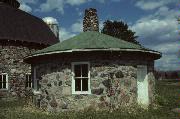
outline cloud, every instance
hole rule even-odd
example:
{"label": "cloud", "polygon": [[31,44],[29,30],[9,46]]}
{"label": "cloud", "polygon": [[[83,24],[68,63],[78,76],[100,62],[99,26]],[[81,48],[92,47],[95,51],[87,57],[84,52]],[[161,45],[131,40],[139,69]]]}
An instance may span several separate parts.
{"label": "cloud", "polygon": [[86,0],[67,0],[67,3],[73,6],[74,5],[78,5],[82,4],[86,2]]}
{"label": "cloud", "polygon": [[40,0],[18,0],[21,4],[22,2],[25,3],[35,4]]}
{"label": "cloud", "polygon": [[62,14],[64,14],[64,6],[67,4],[71,5],[71,6],[83,4],[84,3],[88,1],[85,0],[45,0],[47,1],[41,4],[40,5],[39,9],[35,10],[37,11],[44,12],[48,12],[54,10],[61,13]]}
{"label": "cloud", "polygon": [[18,8],[26,12],[32,12],[32,7],[28,4],[37,4],[38,2],[38,0],[18,0],[20,3],[20,8]]}
{"label": "cloud", "polygon": [[83,31],[83,25],[82,20],[78,20],[76,23],[72,24],[71,28],[72,32],[74,32],[78,33]]}
{"label": "cloud", "polygon": [[135,4],[135,6],[140,8],[144,10],[153,10],[160,7],[167,5],[173,3],[171,4],[178,3],[178,0],[138,0]]}
{"label": "cloud", "polygon": [[26,12],[32,12],[32,8],[28,5],[24,3],[20,5],[19,9],[20,9]]}
{"label": "cloud", "polygon": [[[69,27],[69,29],[64,28],[60,28],[60,39],[65,40],[82,32],[83,32],[83,21],[84,20],[80,19],[78,20]],[[104,22],[100,21],[100,26],[99,24],[100,28],[101,30],[103,26],[103,23]]]}
{"label": "cloud", "polygon": [[101,3],[105,3],[106,0],[86,0],[89,2],[94,2],[95,1]]}
{"label": "cloud", "polygon": [[175,40],[179,37],[178,32],[177,25],[178,25],[176,20],[174,19],[151,19],[147,20],[138,22],[132,26],[132,30],[134,30],[140,38],[144,40],[147,39],[146,43],[150,44],[157,38],[156,43],[166,42],[170,41],[171,42]]}
{"label": "cloud", "polygon": [[105,22],[101,21],[99,23],[99,30],[101,31],[103,28],[103,23]]}
{"label": "cloud", "polygon": [[68,31],[64,28],[61,28],[59,32],[60,40],[61,41],[66,40],[76,35],[76,34],[73,33]]}
{"label": "cloud", "polygon": [[[53,10],[54,10],[61,13],[62,14],[64,14],[64,7],[65,5],[78,6],[85,3],[90,2],[96,1],[97,2],[101,3],[105,3],[105,0],[47,0],[43,3],[39,5],[41,6],[37,9],[36,10],[36,11],[45,12],[49,12]],[[80,14],[81,16],[81,13]]]}
{"label": "cloud", "polygon": [[173,55],[171,54],[169,55],[163,55],[163,58],[160,59],[156,61],[155,65],[158,70],[167,70],[165,71],[172,70],[179,70],[179,66],[180,62],[178,57],[177,59],[177,55]]}
{"label": "cloud", "polygon": [[170,9],[166,7],[160,7],[155,13],[141,18],[142,19],[137,20],[137,21],[133,26],[132,24],[131,29],[135,31],[140,37],[144,42],[145,39],[149,39],[145,41],[150,45],[154,39],[157,39],[156,43],[166,42],[170,41],[169,42],[177,41],[179,37],[178,30],[178,24],[177,20],[175,16],[179,16],[177,15],[180,14],[180,11],[174,10],[175,9]]}
{"label": "cloud", "polygon": [[36,11],[47,12],[48,12],[52,10],[54,10],[60,12],[62,15],[64,12],[64,4],[65,4],[64,0],[46,0],[46,2],[41,4],[40,7],[41,8]]}
{"label": "cloud", "polygon": [[162,43],[151,47],[151,49],[157,50],[161,52],[162,52],[162,58],[158,60],[157,60],[155,64],[158,69],[165,70],[178,70],[180,65],[180,61],[178,55],[180,47],[180,41],[176,41],[176,42],[167,43],[167,42]]}
{"label": "cloud", "polygon": [[178,30],[178,24],[177,20],[175,16],[179,14],[180,14],[180,12],[174,9],[171,9],[166,6],[161,6],[163,7],[159,7],[157,11],[153,14],[140,18],[136,23],[131,26],[131,29],[136,32],[136,35],[140,37],[139,38],[138,41],[146,47],[152,49],[162,52],[163,54],[162,58],[155,63],[157,68],[161,69],[162,70],[175,70],[179,68],[180,60],[177,58],[179,49],[180,49],[180,44]]}

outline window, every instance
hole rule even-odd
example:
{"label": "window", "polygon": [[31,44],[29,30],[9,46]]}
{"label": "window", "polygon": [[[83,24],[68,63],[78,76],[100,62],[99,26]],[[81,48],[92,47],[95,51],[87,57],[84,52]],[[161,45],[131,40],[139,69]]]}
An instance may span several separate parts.
{"label": "window", "polygon": [[87,62],[76,62],[72,63],[72,72],[73,70],[72,74],[73,72],[72,83],[72,93],[75,94],[91,94],[90,85],[90,78],[89,63]]}
{"label": "window", "polygon": [[4,73],[0,74],[0,89],[8,89],[8,74],[7,73]]}
{"label": "window", "polygon": [[26,74],[26,80],[25,87],[28,88],[32,88],[32,81],[31,74]]}
{"label": "window", "polygon": [[35,93],[37,94],[38,93],[39,95],[41,86],[40,84],[40,80],[37,76],[37,72],[38,70],[36,66],[33,66],[32,69],[33,69],[32,76],[33,76],[32,79],[34,92]]}

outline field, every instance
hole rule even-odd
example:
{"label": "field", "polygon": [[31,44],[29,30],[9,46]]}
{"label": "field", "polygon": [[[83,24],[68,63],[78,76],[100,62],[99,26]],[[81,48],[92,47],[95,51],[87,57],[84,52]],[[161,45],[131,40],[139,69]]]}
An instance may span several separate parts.
{"label": "field", "polygon": [[54,114],[41,111],[32,106],[24,104],[24,101],[0,100],[0,119],[180,119],[180,113],[173,112],[172,109],[180,107],[180,80],[166,80],[162,81],[157,81],[156,84],[156,97],[155,106],[151,107],[149,107],[149,110],[144,110],[138,107],[134,107],[130,109],[120,109],[112,112],[104,111],[100,112],[96,112],[91,110],[82,112],[68,112],[58,113]]}

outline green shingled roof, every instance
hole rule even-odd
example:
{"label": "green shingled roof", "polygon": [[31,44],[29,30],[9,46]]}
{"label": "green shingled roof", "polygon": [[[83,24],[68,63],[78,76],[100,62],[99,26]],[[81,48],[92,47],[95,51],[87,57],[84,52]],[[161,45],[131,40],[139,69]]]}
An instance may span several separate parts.
{"label": "green shingled roof", "polygon": [[35,52],[35,54],[42,54],[51,52],[62,51],[78,49],[82,50],[85,49],[108,49],[112,48],[127,49],[137,49],[144,50],[146,49],[139,45],[122,40],[116,38],[108,35],[93,31],[87,31],[89,32],[85,32],[81,33],[78,35],[62,42],[51,46],[39,51]]}

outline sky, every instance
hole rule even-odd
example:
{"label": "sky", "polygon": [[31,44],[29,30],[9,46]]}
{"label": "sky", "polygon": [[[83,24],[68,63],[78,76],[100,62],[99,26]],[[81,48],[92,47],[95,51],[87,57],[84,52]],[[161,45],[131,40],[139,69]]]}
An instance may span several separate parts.
{"label": "sky", "polygon": [[97,9],[98,16],[100,25],[100,29],[102,29],[104,21],[109,20],[115,20],[119,21],[121,20],[128,24],[130,29],[134,31],[138,37],[137,41],[138,41],[144,46],[148,48],[162,52],[162,59],[156,60],[155,64],[155,68],[159,70],[180,70],[180,61],[179,57],[178,52],[180,53],[180,35],[178,29],[180,30],[180,28],[177,21],[177,17],[180,16],[180,0],[18,0],[21,4],[20,9],[25,11],[31,14],[41,18],[48,17],[52,17],[58,20],[60,29],[59,34],[60,32],[60,40],[62,41],[74,36],[82,32],[82,23],[84,15],[84,10],[88,8],[93,8]]}

